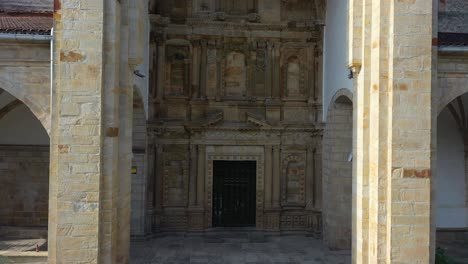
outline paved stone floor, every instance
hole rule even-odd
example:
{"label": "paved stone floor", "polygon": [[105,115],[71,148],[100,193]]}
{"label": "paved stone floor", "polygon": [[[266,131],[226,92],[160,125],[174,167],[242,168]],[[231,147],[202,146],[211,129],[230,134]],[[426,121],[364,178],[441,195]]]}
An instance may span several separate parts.
{"label": "paved stone floor", "polygon": [[321,241],[310,237],[300,236],[286,236],[266,237],[260,234],[250,234],[191,236],[169,236],[157,238],[150,241],[140,242],[132,242],[131,257],[131,264],[138,264],[162,263],[166,264],[193,263],[248,264],[257,264],[264,263],[285,264],[308,263],[312,264],[325,263],[330,264],[351,263],[350,251],[331,251],[325,248]]}

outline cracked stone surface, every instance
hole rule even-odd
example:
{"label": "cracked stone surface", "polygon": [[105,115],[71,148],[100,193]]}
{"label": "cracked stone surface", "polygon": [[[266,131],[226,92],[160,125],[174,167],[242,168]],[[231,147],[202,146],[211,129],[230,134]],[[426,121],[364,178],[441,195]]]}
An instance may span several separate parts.
{"label": "cracked stone surface", "polygon": [[192,236],[169,236],[157,238],[149,241],[133,242],[131,250],[131,263],[138,264],[163,263],[170,263],[174,264],[183,263],[196,263],[251,264],[272,263],[277,264],[308,263],[312,264],[319,263],[336,264],[343,263],[351,263],[351,251],[330,251],[323,245],[321,241],[310,237],[300,236],[285,236],[265,237],[261,240],[258,235],[247,235],[234,235],[228,236],[222,235]]}

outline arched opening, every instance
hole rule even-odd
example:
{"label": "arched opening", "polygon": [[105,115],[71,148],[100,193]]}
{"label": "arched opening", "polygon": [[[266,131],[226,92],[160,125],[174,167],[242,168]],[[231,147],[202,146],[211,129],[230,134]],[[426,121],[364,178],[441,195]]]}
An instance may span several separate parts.
{"label": "arched opening", "polygon": [[468,246],[468,117],[468,94],[465,93],[451,101],[440,113],[437,119],[437,155],[435,189],[436,226],[437,230],[436,241],[437,246],[444,250],[446,255],[462,263],[468,262],[468,255],[465,250]]}
{"label": "arched opening", "polygon": [[352,214],[352,146],[353,106],[350,97],[339,91],[335,96],[332,104],[329,108],[327,118],[327,122],[324,133],[323,144],[323,227],[324,242],[330,249],[350,249],[352,236],[351,232]]}
{"label": "arched opening", "polygon": [[37,248],[41,251],[47,250],[48,210],[49,194],[49,136],[39,120],[23,102],[4,90],[0,88],[0,251],[5,250],[17,252],[33,251]]}

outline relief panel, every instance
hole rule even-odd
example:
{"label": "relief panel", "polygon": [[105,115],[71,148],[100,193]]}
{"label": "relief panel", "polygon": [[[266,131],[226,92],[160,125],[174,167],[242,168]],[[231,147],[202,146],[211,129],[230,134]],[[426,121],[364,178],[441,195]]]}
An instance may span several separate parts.
{"label": "relief panel", "polygon": [[163,205],[166,207],[178,207],[187,205],[188,183],[188,151],[184,152],[166,152],[162,155],[164,156],[163,163],[163,177],[164,194]]}
{"label": "relief panel", "polygon": [[225,94],[228,96],[245,96],[246,88],[246,76],[247,72],[246,67],[246,57],[243,52],[234,51],[229,53],[226,57],[224,73],[224,80]]}
{"label": "relief panel", "polygon": [[296,152],[294,153],[282,153],[282,202],[283,206],[303,206],[305,202],[305,188],[306,166],[306,152]]}
{"label": "relief panel", "polygon": [[169,45],[166,50],[166,78],[164,96],[184,96],[188,95],[189,79],[190,64],[189,63],[189,46],[177,46]]}

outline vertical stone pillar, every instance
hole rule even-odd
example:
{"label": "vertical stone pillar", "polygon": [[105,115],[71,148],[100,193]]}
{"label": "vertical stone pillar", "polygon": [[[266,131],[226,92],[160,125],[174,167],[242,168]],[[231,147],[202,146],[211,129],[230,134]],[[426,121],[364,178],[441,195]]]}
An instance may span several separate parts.
{"label": "vertical stone pillar", "polygon": [[432,107],[431,103],[432,85],[432,37],[433,1],[404,1],[364,0],[359,3],[350,1],[350,32],[350,66],[355,75],[355,154],[353,200],[353,230],[355,238],[353,242],[353,263],[433,263],[433,239],[431,227],[431,151]]}
{"label": "vertical stone pillar", "polygon": [[121,41],[121,14],[125,13],[118,2],[105,0],[81,1],[79,6],[72,4],[70,0],[57,0],[54,9],[54,61],[51,115],[53,125],[51,129],[51,151],[49,221],[49,263],[124,263],[128,262],[130,185],[124,187],[130,173],[131,151],[131,108],[132,94],[129,88],[127,53],[122,51],[117,43]]}

